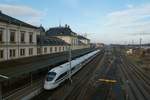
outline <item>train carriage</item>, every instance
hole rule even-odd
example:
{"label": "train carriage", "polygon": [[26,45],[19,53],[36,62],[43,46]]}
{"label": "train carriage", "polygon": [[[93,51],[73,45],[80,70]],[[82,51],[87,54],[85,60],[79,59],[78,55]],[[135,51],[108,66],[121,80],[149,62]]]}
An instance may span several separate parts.
{"label": "train carriage", "polygon": [[82,65],[82,63],[83,63],[91,57],[97,54],[100,50],[95,50],[97,51],[94,51],[90,53],[75,59],[71,61],[71,70],[70,67],[70,62],[68,62],[58,66],[59,67],[56,67],[50,70],[46,76],[46,78],[44,84],[44,89],[49,90],[53,89],[59,86],[61,82],[62,83],[63,82],[70,77],[69,75],[73,76],[72,75],[74,74],[81,69]]}

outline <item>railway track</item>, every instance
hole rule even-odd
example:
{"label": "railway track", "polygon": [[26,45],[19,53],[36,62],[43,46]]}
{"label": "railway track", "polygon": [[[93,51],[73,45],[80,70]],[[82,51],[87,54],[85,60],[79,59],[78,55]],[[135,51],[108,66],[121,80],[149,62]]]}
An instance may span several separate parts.
{"label": "railway track", "polygon": [[146,74],[136,66],[134,65],[130,62],[123,56],[121,56],[119,57],[123,60],[122,61],[119,65],[118,63],[118,67],[120,67],[120,69],[124,78],[127,89],[127,90],[129,97],[130,100],[149,100],[150,96],[150,90],[149,83],[150,81]]}
{"label": "railway track", "polygon": [[[98,64],[99,60],[101,60],[103,56],[103,52],[101,52],[89,62],[78,72],[72,77],[73,82],[70,86],[70,83],[69,86],[68,85],[68,81],[64,81],[66,82],[54,90],[50,91],[45,91],[40,94],[36,97],[31,100],[41,100],[42,97],[42,100],[50,100],[48,99],[52,100],[50,99],[55,100],[75,100],[79,98],[77,97],[85,94],[83,92],[81,95],[81,91],[84,91],[85,87],[85,85],[88,81],[92,74],[92,72],[97,68],[92,66],[96,66]],[[55,95],[59,94],[63,93],[61,92],[64,91],[62,96],[60,95],[59,96],[61,97],[59,97]],[[66,87],[67,87],[66,89],[65,87]],[[69,89],[67,88],[70,87],[69,88]]]}
{"label": "railway track", "polygon": [[[88,67],[90,68],[86,69],[86,72],[85,72],[81,75],[79,80],[76,82],[74,87],[67,96],[64,96],[66,97],[62,99],[65,100],[83,100],[82,97],[84,97],[85,94],[87,89],[87,84],[89,81],[89,80],[93,74],[92,74],[96,68],[99,64],[99,62],[101,59],[103,55],[102,53],[101,55],[97,57],[97,58],[93,60],[86,66],[84,67]],[[96,67],[91,67],[91,66],[95,66]]]}

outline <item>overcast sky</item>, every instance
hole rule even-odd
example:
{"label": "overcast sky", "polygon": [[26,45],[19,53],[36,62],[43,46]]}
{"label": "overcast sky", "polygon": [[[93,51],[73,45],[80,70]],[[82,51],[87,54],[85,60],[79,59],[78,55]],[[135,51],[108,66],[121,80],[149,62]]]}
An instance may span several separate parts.
{"label": "overcast sky", "polygon": [[47,29],[50,27],[54,27],[59,25],[60,22],[62,24],[60,25],[69,24],[73,31],[77,32],[81,34],[85,33],[89,34],[87,35],[93,42],[114,43],[132,43],[133,40],[135,42],[133,43],[138,43],[141,36],[143,44],[144,43],[146,43],[150,42],[150,0],[0,0],[0,9],[4,13],[37,26],[41,24]]}

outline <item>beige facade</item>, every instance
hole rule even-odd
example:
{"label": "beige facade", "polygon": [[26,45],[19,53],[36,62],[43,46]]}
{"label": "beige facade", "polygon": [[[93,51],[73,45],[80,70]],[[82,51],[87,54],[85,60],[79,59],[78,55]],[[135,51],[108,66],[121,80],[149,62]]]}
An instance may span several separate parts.
{"label": "beige facade", "polygon": [[76,36],[54,36],[61,39],[70,44],[71,44],[72,50],[78,49],[89,48],[90,46],[89,41],[87,40],[83,40],[83,43],[86,45],[80,45],[78,41],[79,41],[78,37]]}
{"label": "beige facade", "polygon": [[31,28],[20,26],[15,25],[6,23],[0,22],[0,61],[8,60],[13,59],[25,57],[38,55],[37,54],[36,52],[37,48],[37,42],[36,38],[37,34],[40,34],[39,30],[34,28]]}
{"label": "beige facade", "polygon": [[86,39],[80,39],[81,42],[87,45],[90,44],[90,40]]}
{"label": "beige facade", "polygon": [[78,43],[78,38],[75,36],[55,36],[60,39],[61,39],[70,44],[71,44],[72,48],[73,49],[77,49]]}
{"label": "beige facade", "polygon": [[63,45],[65,46],[61,45],[63,46],[59,45],[57,46],[37,46],[37,55],[44,55],[49,54],[62,52],[67,51],[69,46],[67,46]]}

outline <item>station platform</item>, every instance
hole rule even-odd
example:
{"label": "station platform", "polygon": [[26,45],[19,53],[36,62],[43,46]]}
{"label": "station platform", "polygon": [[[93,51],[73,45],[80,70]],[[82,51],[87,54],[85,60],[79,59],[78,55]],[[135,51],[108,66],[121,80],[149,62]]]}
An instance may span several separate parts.
{"label": "station platform", "polygon": [[39,80],[37,81],[36,81],[31,84],[27,86],[22,89],[21,89],[14,93],[2,99],[7,100],[28,100],[32,98],[34,96],[38,94],[42,91],[43,91],[43,80]]}

